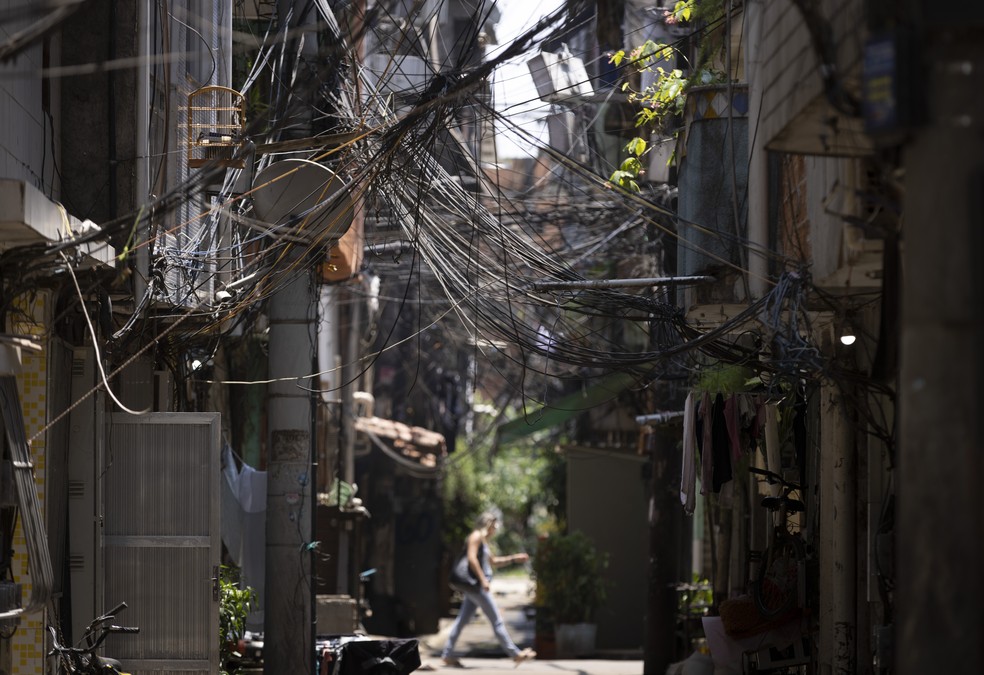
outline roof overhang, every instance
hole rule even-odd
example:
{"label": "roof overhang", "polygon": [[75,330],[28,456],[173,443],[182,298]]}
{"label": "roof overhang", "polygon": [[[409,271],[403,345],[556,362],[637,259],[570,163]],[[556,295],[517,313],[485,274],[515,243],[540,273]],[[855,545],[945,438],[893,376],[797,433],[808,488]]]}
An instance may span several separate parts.
{"label": "roof overhang", "polygon": [[559,400],[503,424],[497,428],[497,442],[502,443],[512,442],[528,435],[553,428],[598,406],[614,399],[638,382],[638,378],[630,373],[616,372],[599,379],[596,383],[586,386],[580,391],[565,396]]}
{"label": "roof overhang", "polygon": [[364,433],[375,441],[386,439],[391,441],[392,448],[406,459],[420,464],[425,467],[436,467],[439,458],[445,457],[447,453],[446,440],[442,434],[419,427],[377,417],[355,417],[355,430]]}
{"label": "roof overhang", "polygon": [[845,115],[834,108],[822,92],[804,106],[766,145],[766,150],[795,154],[844,157],[861,157],[873,155],[875,148],[874,142],[865,130],[863,118]]}

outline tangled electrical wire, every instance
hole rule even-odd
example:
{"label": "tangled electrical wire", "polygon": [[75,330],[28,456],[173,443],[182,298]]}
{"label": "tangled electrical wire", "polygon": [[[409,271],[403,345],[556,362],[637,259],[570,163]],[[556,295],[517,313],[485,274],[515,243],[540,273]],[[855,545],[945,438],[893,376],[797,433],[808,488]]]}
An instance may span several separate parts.
{"label": "tangled electrical wire", "polygon": [[[486,17],[473,16],[472,29],[453,47],[454,59],[432,71],[425,85],[397,100],[383,92],[352,53],[355,45],[371,39],[413,55],[423,49],[412,19],[381,2],[372,7],[355,34],[344,34],[351,17],[339,18],[325,0],[309,3],[322,35],[321,61],[301,69],[297,23],[267,24],[241,91],[245,95],[266,81],[276,96],[265,115],[251,121],[246,136],[273,144],[284,139],[292,105],[305,100],[329,137],[347,136],[345,141],[319,145],[316,135],[304,155],[331,166],[365,214],[411,261],[410,269],[395,263],[389,269],[416,278],[432,317],[456,316],[460,343],[507,344],[514,347],[494,351],[526,372],[552,373],[546,364],[562,364],[572,372],[631,371],[644,379],[664,370],[658,364],[669,361],[684,371],[709,358],[752,363],[781,382],[824,371],[824,358],[800,322],[809,289],[808,278],[795,272],[783,276],[766,297],[710,332],[692,327],[670,293],[585,287],[543,291],[543,281],[585,282],[593,278],[590,267],[607,276],[617,267],[609,261],[642,258],[655,237],[676,245],[679,227],[693,227],[656,200],[611,190],[596,171],[529,138],[530,143],[563,170],[564,182],[552,201],[540,193],[510,195],[479,166],[470,165],[452,131],[465,118],[502,126],[515,124],[493,106],[487,84],[497,67],[573,30],[564,9],[554,11],[487,60],[478,57],[477,27]],[[137,299],[133,313],[110,336],[125,341],[145,314],[165,320],[192,316],[185,329],[212,342],[218,330],[240,330],[258,314],[257,307],[281,287],[319,264],[335,232],[323,232],[292,238],[276,225],[261,222],[251,208],[250,191],[239,192],[244,170],[204,167],[135,212],[49,246],[4,254],[34,268],[58,264],[57,256],[89,241],[131,241],[136,231],[151,235],[128,249],[129,256],[146,246],[153,261],[145,295]],[[753,325],[764,333],[765,356],[733,338]],[[628,348],[617,333],[626,322],[641,326],[647,343]],[[197,212],[188,205],[205,202],[208,185],[220,185],[214,204]],[[268,166],[278,156],[270,152],[257,161],[257,167]],[[155,307],[154,297],[170,298],[172,309]],[[216,284],[219,268],[230,281]],[[218,236],[219,227],[228,227],[231,237]],[[421,316],[420,330],[431,324]]]}

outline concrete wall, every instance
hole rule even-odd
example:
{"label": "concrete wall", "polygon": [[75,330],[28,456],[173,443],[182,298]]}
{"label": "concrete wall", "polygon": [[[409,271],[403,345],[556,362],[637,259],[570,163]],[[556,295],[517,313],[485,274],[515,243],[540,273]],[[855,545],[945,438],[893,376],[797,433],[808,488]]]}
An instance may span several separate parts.
{"label": "concrete wall", "polygon": [[[43,66],[43,51],[40,43],[21,52],[15,59],[0,65],[0,159],[0,177],[15,179],[30,183],[51,197],[51,182],[54,175],[52,156],[52,131],[42,110],[42,79],[36,74]],[[14,16],[0,22],[0,42],[4,42],[29,24],[32,15],[24,11],[27,6],[18,0],[0,0],[0,17]]]}
{"label": "concrete wall", "polygon": [[[120,69],[97,74],[82,74],[60,79],[62,125],[60,140],[64,152],[60,166],[63,182],[62,200],[71,214],[101,223],[134,208],[136,113],[135,69]],[[134,56],[136,52],[137,3],[106,0],[93,0],[70,19],[71,29],[62,33],[62,59],[65,66],[92,64],[112,58],[120,59]],[[115,32],[110,30],[111,24],[116,26]]]}
{"label": "concrete wall", "polygon": [[647,518],[648,506],[646,491],[649,480],[644,473],[645,458],[635,454],[573,449],[568,452],[568,494],[577,496],[568,503],[568,523],[570,531],[581,530],[610,558],[606,577],[609,583],[607,603],[598,618],[597,648],[602,649],[633,649],[642,647],[648,586],[646,573],[649,547]]}

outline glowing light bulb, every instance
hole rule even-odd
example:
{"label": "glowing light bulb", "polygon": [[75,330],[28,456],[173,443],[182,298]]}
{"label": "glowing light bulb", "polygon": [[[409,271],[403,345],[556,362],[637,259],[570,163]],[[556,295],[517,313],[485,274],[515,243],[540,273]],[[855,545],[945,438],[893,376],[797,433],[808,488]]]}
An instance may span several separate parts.
{"label": "glowing light bulb", "polygon": [[848,346],[854,344],[856,341],[856,336],[852,334],[845,334],[840,337],[840,342],[843,344]]}

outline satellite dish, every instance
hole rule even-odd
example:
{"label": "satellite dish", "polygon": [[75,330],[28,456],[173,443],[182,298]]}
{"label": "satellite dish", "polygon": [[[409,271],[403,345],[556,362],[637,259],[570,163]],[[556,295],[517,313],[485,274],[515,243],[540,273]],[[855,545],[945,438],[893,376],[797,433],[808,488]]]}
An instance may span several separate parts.
{"label": "satellite dish", "polygon": [[283,236],[308,242],[332,244],[342,237],[352,224],[355,206],[346,186],[339,177],[325,166],[309,160],[292,158],[273,162],[256,175],[252,194],[253,208],[258,218],[271,226],[270,234]]}

